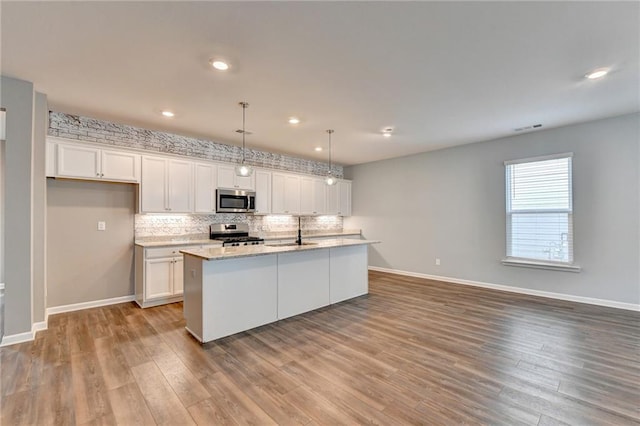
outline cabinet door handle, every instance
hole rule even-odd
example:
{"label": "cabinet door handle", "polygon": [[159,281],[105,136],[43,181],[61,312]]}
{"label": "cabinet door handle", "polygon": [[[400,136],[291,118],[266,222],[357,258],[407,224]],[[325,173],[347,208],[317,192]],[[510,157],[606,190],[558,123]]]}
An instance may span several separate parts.
{"label": "cabinet door handle", "polygon": [[100,174],[101,173],[96,173],[96,177],[97,175],[99,178]]}

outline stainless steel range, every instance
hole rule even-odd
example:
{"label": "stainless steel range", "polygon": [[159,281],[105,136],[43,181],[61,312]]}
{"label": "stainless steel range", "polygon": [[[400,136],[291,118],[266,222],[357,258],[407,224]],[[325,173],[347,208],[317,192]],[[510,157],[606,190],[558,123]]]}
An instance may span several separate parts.
{"label": "stainless steel range", "polygon": [[214,224],[210,225],[210,239],[223,242],[223,247],[234,246],[243,246],[264,244],[264,240],[261,238],[249,236],[249,229],[247,224],[241,223],[237,224]]}

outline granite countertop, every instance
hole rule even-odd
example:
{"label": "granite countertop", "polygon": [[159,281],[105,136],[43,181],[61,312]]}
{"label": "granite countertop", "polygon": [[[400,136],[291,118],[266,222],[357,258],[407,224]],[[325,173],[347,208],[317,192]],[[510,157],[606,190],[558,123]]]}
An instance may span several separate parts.
{"label": "granite countertop", "polygon": [[234,258],[257,256],[301,251],[350,246],[381,243],[380,241],[372,240],[364,240],[336,238],[309,243],[309,242],[300,246],[296,245],[267,245],[269,244],[247,246],[214,248],[204,249],[186,249],[179,252],[194,256],[204,260],[218,260]]}
{"label": "granite countertop", "polygon": [[[191,245],[218,244],[222,244],[218,241],[215,241],[208,238],[208,234],[189,234],[187,235],[147,237],[135,241],[135,245],[143,247],[170,247]],[[312,230],[302,232],[303,238],[334,237],[357,235],[361,234],[361,230],[324,231]],[[253,232],[249,235],[262,238],[266,241],[284,239],[297,239],[297,231],[287,231],[283,232]]]}
{"label": "granite countertop", "polygon": [[168,247],[177,246],[200,245],[217,245],[221,246],[223,244],[219,241],[215,241],[207,238],[194,239],[184,238],[171,238],[173,239],[155,240],[136,240],[135,245],[143,247]]}
{"label": "granite countertop", "polygon": [[[360,235],[362,230],[356,229],[351,230],[333,231],[322,231],[318,230],[302,231],[302,236],[307,238],[328,237],[339,237],[343,236]],[[250,235],[259,237],[265,239],[266,241],[270,240],[285,239],[297,239],[297,231],[285,231],[283,232],[263,232],[251,233]]]}

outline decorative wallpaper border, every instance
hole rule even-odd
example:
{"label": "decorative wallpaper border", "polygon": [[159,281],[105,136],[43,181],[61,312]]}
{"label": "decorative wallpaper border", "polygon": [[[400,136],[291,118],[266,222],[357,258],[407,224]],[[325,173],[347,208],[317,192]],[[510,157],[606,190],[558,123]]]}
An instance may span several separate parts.
{"label": "decorative wallpaper border", "polygon": [[[113,146],[139,149],[151,152],[176,154],[201,159],[235,163],[241,160],[242,151],[241,147],[200,139],[109,122],[92,118],[50,111],[48,135],[52,136],[98,143]],[[322,176],[327,175],[329,167],[327,163],[298,158],[290,156],[251,149],[247,149],[246,162],[254,166]],[[343,166],[333,165],[332,170],[335,176],[343,178]]]}

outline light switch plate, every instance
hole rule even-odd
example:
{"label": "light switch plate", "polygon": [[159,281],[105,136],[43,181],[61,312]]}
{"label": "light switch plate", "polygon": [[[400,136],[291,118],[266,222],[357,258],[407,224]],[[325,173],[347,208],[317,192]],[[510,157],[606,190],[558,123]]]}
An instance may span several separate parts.
{"label": "light switch plate", "polygon": [[98,221],[97,226],[98,231],[105,231],[106,229],[106,222],[104,221]]}

